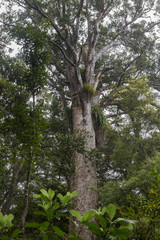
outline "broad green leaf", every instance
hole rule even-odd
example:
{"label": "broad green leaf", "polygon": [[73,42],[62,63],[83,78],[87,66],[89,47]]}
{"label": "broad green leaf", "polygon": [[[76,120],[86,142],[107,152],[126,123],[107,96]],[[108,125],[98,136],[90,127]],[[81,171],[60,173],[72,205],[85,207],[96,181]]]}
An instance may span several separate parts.
{"label": "broad green leaf", "polygon": [[50,209],[50,208],[46,210],[46,214],[48,219],[51,219],[53,215],[53,209]]}
{"label": "broad green leaf", "polygon": [[59,208],[59,203],[57,202],[55,202],[52,208],[53,210],[53,211]]}
{"label": "broad green leaf", "polygon": [[5,218],[1,219],[1,222],[0,222],[3,228],[4,226],[5,228],[6,222],[4,219]]}
{"label": "broad green leaf", "polygon": [[115,205],[111,204],[110,204],[106,207],[106,211],[111,221],[113,219],[116,213],[116,209]]}
{"label": "broad green leaf", "polygon": [[157,173],[157,165],[155,165],[154,168],[154,172]]}
{"label": "broad green leaf", "polygon": [[48,191],[49,199],[52,200],[55,195],[55,191],[54,191],[50,189]]}
{"label": "broad green leaf", "polygon": [[34,194],[33,197],[37,199],[41,197],[40,195],[36,194]]}
{"label": "broad green leaf", "polygon": [[57,197],[62,201],[63,197],[63,195],[59,193],[58,195],[57,193]]}
{"label": "broad green leaf", "polygon": [[20,229],[16,229],[12,234],[11,237],[14,238],[18,236],[21,232],[21,230]]}
{"label": "broad green leaf", "polygon": [[27,222],[26,227],[34,228],[37,228],[42,224],[35,222],[31,222],[33,223],[28,223]]}
{"label": "broad green leaf", "polygon": [[6,223],[6,225],[9,227],[13,226],[12,225],[11,221],[12,221],[14,217],[13,214],[8,214],[10,215],[6,215],[4,216]]}
{"label": "broad green leaf", "polygon": [[103,207],[101,213],[103,216],[106,212],[106,207]]}
{"label": "broad green leaf", "polygon": [[36,228],[37,228],[42,225],[36,222],[31,222],[33,223],[27,223],[25,227]]}
{"label": "broad green leaf", "polygon": [[96,214],[96,218],[99,220],[99,224],[103,227],[101,228],[106,229],[107,225],[107,222],[105,218],[101,216],[97,215]]}
{"label": "broad green leaf", "polygon": [[[50,203],[43,203],[43,205],[42,206],[45,211],[47,211],[50,207]],[[39,203],[38,205],[40,205]]]}
{"label": "broad green leaf", "polygon": [[133,225],[131,223],[124,221],[120,221],[119,223],[121,224],[120,229],[126,229],[133,230]]}
{"label": "broad green leaf", "polygon": [[1,220],[2,226],[4,226],[5,227],[7,223],[7,215],[4,215],[3,219]]}
{"label": "broad green leaf", "polygon": [[8,217],[8,218],[11,222],[14,218],[14,215],[13,214],[9,214]]}
{"label": "broad green leaf", "polygon": [[49,198],[44,195],[41,193],[40,197],[44,202],[48,203],[49,202]]}
{"label": "broad green leaf", "polygon": [[77,218],[80,222],[82,221],[82,217],[80,213],[80,212],[74,210],[70,210],[70,212],[72,216]]}
{"label": "broad green leaf", "polygon": [[40,190],[42,194],[48,198],[49,198],[49,195],[45,189],[42,189]]}
{"label": "broad green leaf", "polygon": [[115,229],[110,232],[112,236],[120,238],[126,239],[132,235],[132,233],[127,229]]}
{"label": "broad green leaf", "polygon": [[78,191],[73,191],[70,195],[70,199],[75,197],[76,195],[77,197]]}
{"label": "broad green leaf", "polygon": [[88,230],[89,230],[94,233],[99,237],[101,238],[102,237],[102,233],[100,227],[96,224],[92,222],[83,222],[84,225],[88,226]]}
{"label": "broad green leaf", "polygon": [[61,201],[62,201],[62,205],[65,206],[70,200],[70,196],[66,195],[65,195]]}
{"label": "broad green leaf", "polygon": [[96,214],[92,211],[89,211],[85,212],[85,213],[82,218],[82,221],[88,221],[94,217],[95,215]]}
{"label": "broad green leaf", "polygon": [[39,215],[46,216],[46,215],[47,214],[42,211],[35,211],[34,213],[35,215]]}
{"label": "broad green leaf", "polygon": [[152,172],[147,175],[156,176],[157,176],[157,173],[153,172]]}
{"label": "broad green leaf", "polygon": [[56,226],[54,226],[52,227],[57,235],[64,238],[65,233],[58,227]]}
{"label": "broad green leaf", "polygon": [[44,231],[48,229],[49,225],[49,223],[50,222],[46,221],[40,224],[40,231]]}

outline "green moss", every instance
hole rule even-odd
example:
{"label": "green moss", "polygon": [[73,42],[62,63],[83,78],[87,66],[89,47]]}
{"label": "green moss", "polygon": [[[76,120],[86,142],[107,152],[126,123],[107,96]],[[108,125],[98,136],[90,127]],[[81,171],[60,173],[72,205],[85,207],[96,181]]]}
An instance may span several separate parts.
{"label": "green moss", "polygon": [[96,106],[92,108],[92,114],[93,120],[96,124],[96,125],[104,127],[108,127],[109,125],[107,120],[101,108],[100,108]]}
{"label": "green moss", "polygon": [[86,82],[83,86],[84,91],[88,93],[92,96],[94,96],[96,94],[96,90],[93,88],[92,88],[90,84],[86,84]]}

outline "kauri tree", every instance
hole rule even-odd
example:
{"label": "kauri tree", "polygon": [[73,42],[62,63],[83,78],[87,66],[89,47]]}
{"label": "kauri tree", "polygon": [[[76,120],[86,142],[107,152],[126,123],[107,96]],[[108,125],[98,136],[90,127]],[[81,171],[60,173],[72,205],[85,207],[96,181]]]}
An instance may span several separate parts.
{"label": "kauri tree", "polygon": [[[148,67],[149,52],[153,46],[153,33],[151,38],[148,33],[153,30],[157,23],[150,20],[145,22],[145,18],[150,11],[155,9],[155,1],[151,0],[131,0],[102,0],[98,1],[90,0],[81,0],[77,1],[71,0],[66,1],[62,0],[17,0],[7,1],[9,9],[8,13],[2,15],[5,26],[18,31],[24,28],[32,28],[41,32],[45,39],[45,47],[49,51],[51,60],[48,69],[50,77],[48,78],[61,97],[64,107],[71,106],[72,120],[70,126],[70,131],[76,135],[78,130],[86,133],[86,137],[85,150],[88,152],[96,149],[98,141],[95,134],[97,130],[92,121],[92,107],[99,104],[99,100],[102,92],[107,89],[111,83],[115,82],[115,91],[125,80],[125,74],[133,65],[137,66],[138,73],[140,73]],[[83,213],[90,209],[96,209],[98,205],[97,183],[95,163],[88,158],[87,155],[75,151],[72,164],[73,170],[70,187],[71,191],[78,190],[78,196],[74,201],[75,209]],[[81,237],[87,240],[94,238],[85,231],[83,231]],[[110,100],[110,96],[102,106],[109,106]],[[19,7],[16,13],[11,11],[16,4]],[[70,224],[71,229],[75,227]]]}

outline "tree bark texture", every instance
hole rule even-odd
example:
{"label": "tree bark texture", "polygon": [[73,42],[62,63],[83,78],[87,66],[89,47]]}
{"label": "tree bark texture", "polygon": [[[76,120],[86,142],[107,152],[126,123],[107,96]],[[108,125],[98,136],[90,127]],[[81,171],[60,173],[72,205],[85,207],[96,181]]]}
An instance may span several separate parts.
{"label": "tree bark texture", "polygon": [[[73,175],[71,179],[71,191],[78,190],[78,196],[72,200],[73,204],[73,208],[78,211],[83,215],[87,210],[97,209],[98,205],[97,183],[96,176],[96,168],[94,162],[89,159],[81,153],[75,152],[73,163],[74,165],[74,170]],[[73,100],[72,112],[73,116],[73,130],[76,135],[76,130],[81,130],[87,133],[87,137],[85,145],[85,150],[89,151],[95,148],[95,134],[93,126],[92,118],[91,113],[91,103],[90,99],[86,99],[84,95],[81,103],[78,98],[78,97]],[[80,237],[86,240],[96,239],[84,228],[81,232]],[[71,221],[70,225],[70,229],[75,230],[73,223]]]}
{"label": "tree bark texture", "polygon": [[19,173],[21,170],[23,166],[24,162],[23,162],[19,165],[16,163],[13,168],[13,174],[11,184],[7,198],[2,207],[1,211],[3,215],[7,214],[13,202],[14,196],[16,191],[18,180]]}

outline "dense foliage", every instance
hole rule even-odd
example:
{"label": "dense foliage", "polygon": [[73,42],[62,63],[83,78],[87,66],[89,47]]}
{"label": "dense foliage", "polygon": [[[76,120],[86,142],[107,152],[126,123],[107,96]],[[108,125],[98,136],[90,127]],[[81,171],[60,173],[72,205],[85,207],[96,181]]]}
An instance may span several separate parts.
{"label": "dense foliage", "polygon": [[[159,175],[155,166],[159,166],[160,148],[159,144],[160,140],[159,63],[159,44],[158,40],[159,16],[159,1],[147,0],[126,0],[76,1],[46,0],[6,0],[4,11],[1,15],[0,58],[0,205],[1,209],[0,218],[0,228],[4,239],[52,239],[100,239],[159,239]],[[71,228],[72,222],[69,213],[70,200],[74,195],[74,187],[81,193],[73,198],[73,208],[70,213],[79,224]],[[15,41],[20,48],[17,54],[11,57],[9,43]],[[158,181],[158,186],[153,178],[151,185],[151,176],[147,175],[153,168]],[[133,228],[132,221],[120,218],[120,214],[125,218],[139,221]],[[88,228],[90,233],[85,238],[81,234]],[[37,199],[42,199],[42,205],[38,205]],[[133,230],[133,237],[130,238],[130,230]],[[115,205],[121,209],[117,213]],[[89,221],[93,218],[97,218],[95,222]],[[10,230],[13,220],[15,226]],[[40,213],[35,216],[33,212]],[[43,211],[38,211],[41,206]],[[84,231],[80,230],[85,225]]]}

